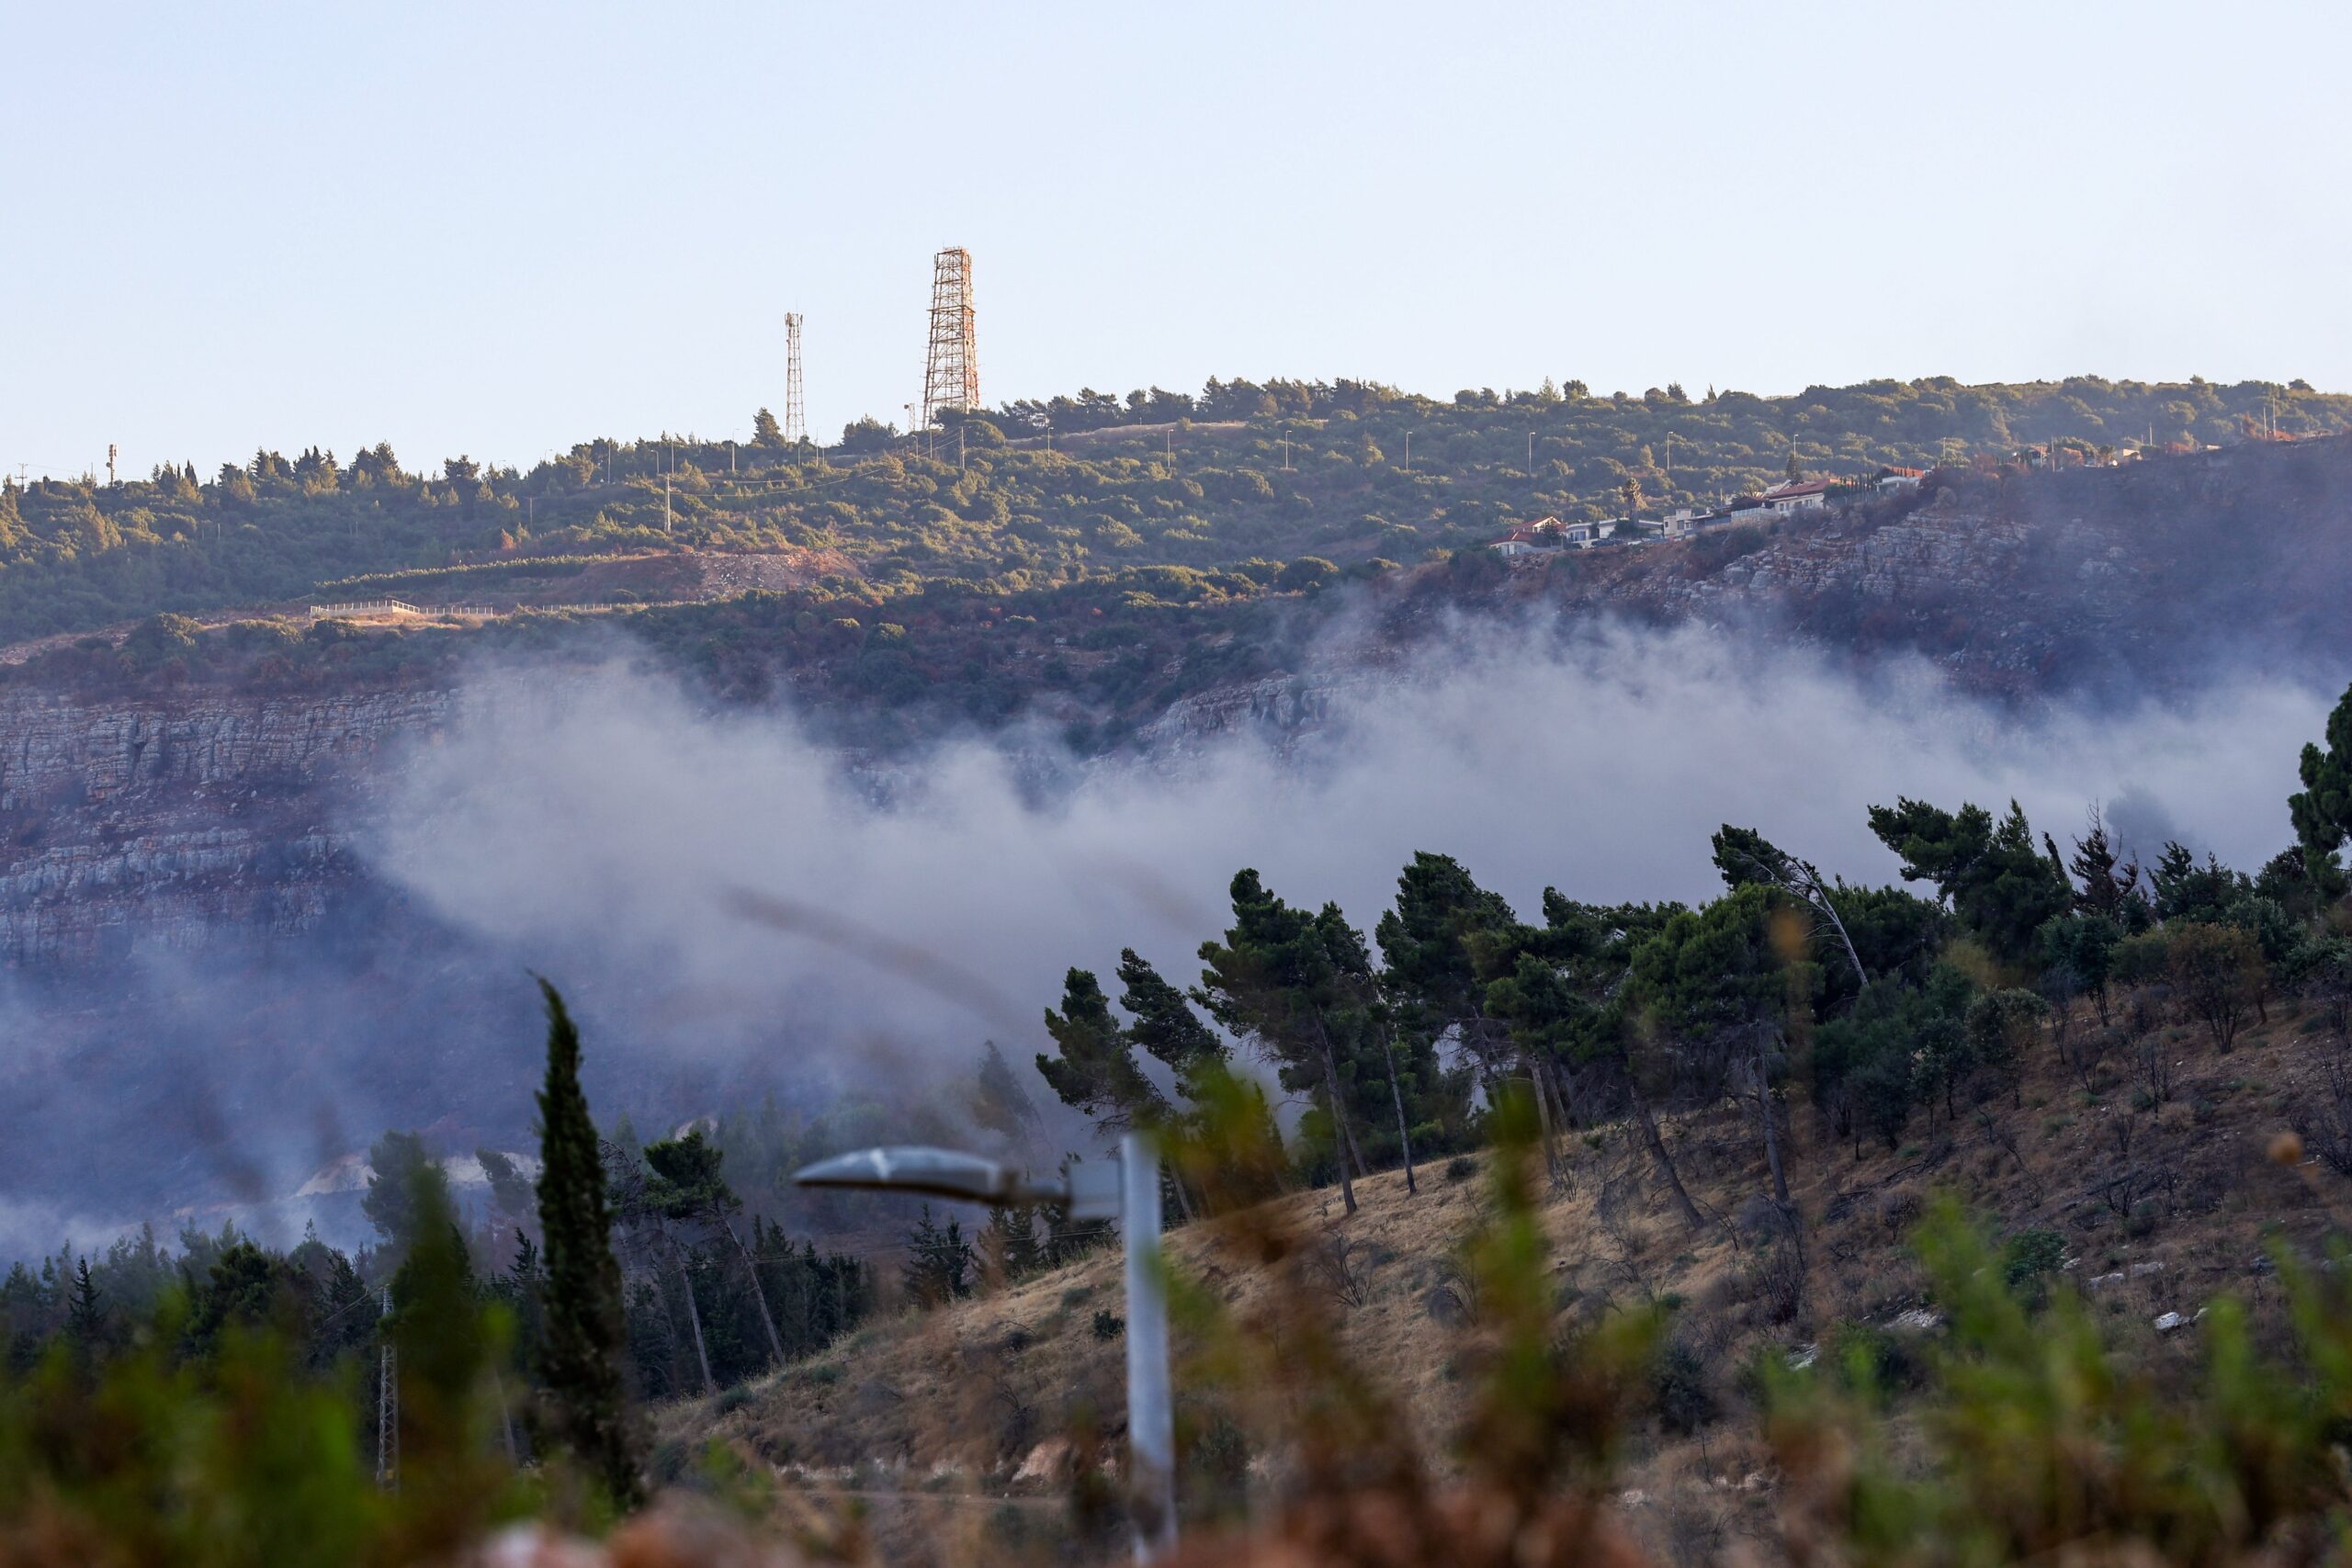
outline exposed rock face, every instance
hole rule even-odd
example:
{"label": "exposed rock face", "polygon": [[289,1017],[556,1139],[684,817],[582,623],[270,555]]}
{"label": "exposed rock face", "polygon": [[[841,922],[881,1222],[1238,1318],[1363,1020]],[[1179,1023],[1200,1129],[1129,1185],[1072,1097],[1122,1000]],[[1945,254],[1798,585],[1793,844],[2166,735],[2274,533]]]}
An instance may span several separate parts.
{"label": "exposed rock face", "polygon": [[324,913],[335,886],[356,875],[336,807],[358,797],[387,744],[447,720],[453,694],[442,690],[390,690],[307,697],[205,694],[179,704],[164,697],[88,701],[21,691],[0,697],[0,820],[9,830],[0,856],[0,961],[23,965],[121,956],[148,946],[191,952],[223,942],[238,946],[309,929]]}
{"label": "exposed rock face", "polygon": [[1180,758],[1219,738],[1246,734],[1260,735],[1280,747],[1304,731],[1319,727],[1328,717],[1337,698],[1346,692],[1362,688],[1376,677],[1366,671],[1278,676],[1228,685],[1179,699],[1136,732],[1136,746],[1154,756]]}
{"label": "exposed rock face", "polygon": [[[2345,649],[2352,648],[2352,440],[2147,464],[2143,470],[2080,470],[2020,483],[1973,481],[1909,502],[1870,501],[1761,530],[1734,529],[1683,543],[1567,552],[1510,572],[1500,598],[1589,615],[1744,625],[1858,659],[1905,651],[1938,660],[1963,688],[2012,697],[2107,678],[2138,686],[2201,677],[2218,650],[2344,679]],[[458,695],[437,686],[364,688],[303,696],[166,691],[104,700],[0,687],[0,963],[24,964],[266,941],[313,929],[364,876],[346,838],[396,745],[448,723]],[[1283,750],[1320,728],[1343,692],[1391,679],[1399,646],[1447,637],[1466,608],[1459,594],[1405,588],[1385,631],[1341,649],[1319,642],[1288,672],[1195,692],[1139,718],[1134,747],[1177,762],[1220,736],[1249,732]],[[750,575],[726,588],[809,570],[811,560],[730,558],[661,568]],[[886,789],[892,761],[870,756],[851,765]],[[1418,575],[1424,587],[1448,580],[1439,568]]]}
{"label": "exposed rock face", "polygon": [[17,810],[69,792],[97,802],[162,788],[201,791],[309,784],[374,754],[386,736],[420,728],[447,718],[451,698],[445,691],[392,690],[307,697],[203,695],[182,704],[161,698],[88,702],[39,693],[13,692],[0,697],[0,811]]}
{"label": "exposed rock face", "polygon": [[2128,467],[1995,480],[1964,476],[1958,487],[1923,497],[1871,499],[1821,513],[1637,549],[1573,552],[1514,574],[1514,590],[1585,610],[1618,610],[1654,619],[1747,620],[1859,658],[1899,650],[1927,655],[1968,690],[2008,698],[2104,683],[2142,688],[2200,680],[2224,657],[2341,682],[2343,649],[2352,643],[2352,439],[2331,439],[2273,451],[2252,447]]}

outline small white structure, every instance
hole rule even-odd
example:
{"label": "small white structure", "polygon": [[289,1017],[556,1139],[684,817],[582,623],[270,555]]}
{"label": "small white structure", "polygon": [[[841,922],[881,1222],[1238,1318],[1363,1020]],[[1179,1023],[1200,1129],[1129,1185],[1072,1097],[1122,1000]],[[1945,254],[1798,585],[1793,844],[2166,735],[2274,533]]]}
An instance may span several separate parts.
{"label": "small white structure", "polygon": [[1563,525],[1557,516],[1547,516],[1535,522],[1519,526],[1502,538],[1490,543],[1488,547],[1507,558],[1520,557],[1542,551],[1558,550],[1564,547]]}
{"label": "small white structure", "polygon": [[1681,508],[1664,519],[1663,533],[1668,540],[1688,537],[1742,520],[1759,520],[1755,508],[1742,513],[1727,512],[1699,513],[1690,508]]}
{"label": "small white structure", "polygon": [[1786,516],[1796,513],[1826,508],[1832,481],[1816,480],[1808,482],[1784,484],[1767,491],[1759,499],[1760,506],[1778,516]]}
{"label": "small white structure", "polygon": [[1877,489],[1883,492],[1894,492],[1917,491],[1919,487],[1924,475],[1922,470],[1891,466],[1882,469],[1877,480]]}

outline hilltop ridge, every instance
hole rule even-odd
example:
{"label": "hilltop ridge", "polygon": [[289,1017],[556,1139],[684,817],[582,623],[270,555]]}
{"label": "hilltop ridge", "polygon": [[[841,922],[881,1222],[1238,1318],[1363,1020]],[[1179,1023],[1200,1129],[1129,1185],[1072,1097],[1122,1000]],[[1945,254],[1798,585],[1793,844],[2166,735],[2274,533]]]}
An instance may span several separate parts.
{"label": "hilltop ridge", "polygon": [[1783,399],[1668,389],[1596,397],[1578,385],[1521,392],[1465,389],[1446,402],[1364,383],[1213,381],[1198,397],[1151,390],[1122,400],[1093,392],[953,418],[948,428],[907,436],[863,421],[831,448],[687,436],[581,442],[524,472],[458,457],[415,470],[382,444],[341,457],[314,445],[291,457],[266,449],[202,476],[192,462],[158,465],[146,479],[48,479],[0,487],[0,643],[93,629],[161,611],[191,613],[278,603],[435,573],[457,599],[515,575],[519,559],[694,550],[826,552],[823,581],[837,592],[901,597],[957,581],[988,594],[1022,593],[1098,571],[1158,565],[1210,570],[1255,558],[1416,561],[1546,514],[1575,520],[1710,504],[1800,473],[1865,479],[1881,466],[2074,464],[2352,428],[2352,399],[2296,385],[2065,381],[1973,387],[1931,378],[1809,389]]}

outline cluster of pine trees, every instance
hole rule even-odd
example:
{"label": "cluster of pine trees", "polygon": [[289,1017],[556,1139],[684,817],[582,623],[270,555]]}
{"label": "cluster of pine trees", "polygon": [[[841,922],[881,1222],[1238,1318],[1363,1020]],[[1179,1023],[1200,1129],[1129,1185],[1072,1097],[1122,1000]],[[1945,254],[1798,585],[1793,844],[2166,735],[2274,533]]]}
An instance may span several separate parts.
{"label": "cluster of pine trees", "polygon": [[[1622,1119],[1637,1131],[1671,1200],[1693,1226],[1702,1222],[1658,1127],[1658,1112],[1738,1104],[1751,1116],[1776,1206],[1792,1213],[1782,1154],[1791,1103],[1801,1095],[1841,1134],[1897,1147],[1917,1118],[1953,1120],[2014,1083],[2024,1049],[2047,1033],[2082,1076],[2118,1062],[2140,1075],[2143,1104],[2161,1107],[2172,1079],[2156,1026],[2168,1016],[2192,1021],[2223,1054],[2279,988],[2322,996],[2339,1019],[2352,998],[2352,948],[2340,852],[2352,829],[2352,691],[2301,762],[2303,786],[2289,805],[2297,840],[2251,876],[2169,841],[2148,868],[2126,858],[2095,809],[2067,853],[2013,802],[2005,813],[1906,799],[1869,810],[1871,829],[1933,895],[1846,884],[1752,829],[1725,825],[1712,844],[1725,892],[1710,903],[1591,905],[1546,888],[1540,923],[1526,921],[1450,856],[1417,852],[1367,942],[1333,904],[1312,913],[1273,896],[1254,869],[1232,880],[1232,926],[1199,947],[1200,983],[1181,992],[1131,949],[1121,954],[1119,1014],[1092,972],[1071,969],[1037,1069],[1059,1098],[1107,1132],[1148,1125],[1181,1138],[1238,1042],[1308,1106],[1293,1145],[1297,1177],[1336,1180],[1351,1213],[1354,1179],[1400,1164],[1412,1191],[1415,1160],[1482,1140],[1481,1112],[1511,1083],[1523,1084],[1543,1122],[1547,1153],[1558,1129]],[[2352,1108],[2312,1110],[2312,1132]]]}

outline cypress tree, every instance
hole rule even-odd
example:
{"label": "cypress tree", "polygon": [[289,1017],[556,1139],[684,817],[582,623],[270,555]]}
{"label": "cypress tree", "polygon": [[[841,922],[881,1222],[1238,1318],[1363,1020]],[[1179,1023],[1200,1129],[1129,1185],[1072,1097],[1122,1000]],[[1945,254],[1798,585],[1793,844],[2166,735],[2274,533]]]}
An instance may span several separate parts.
{"label": "cypress tree", "polygon": [[610,1246],[609,1221],[598,1140],[579,1080],[580,1042],[559,991],[542,979],[549,1023],[546,1084],[539,1097],[542,1167],[537,1188],[546,1280],[542,1371],[559,1438],[581,1463],[599,1476],[616,1501],[626,1508],[642,1500],[641,1483],[623,1382],[626,1347],[621,1274]]}

